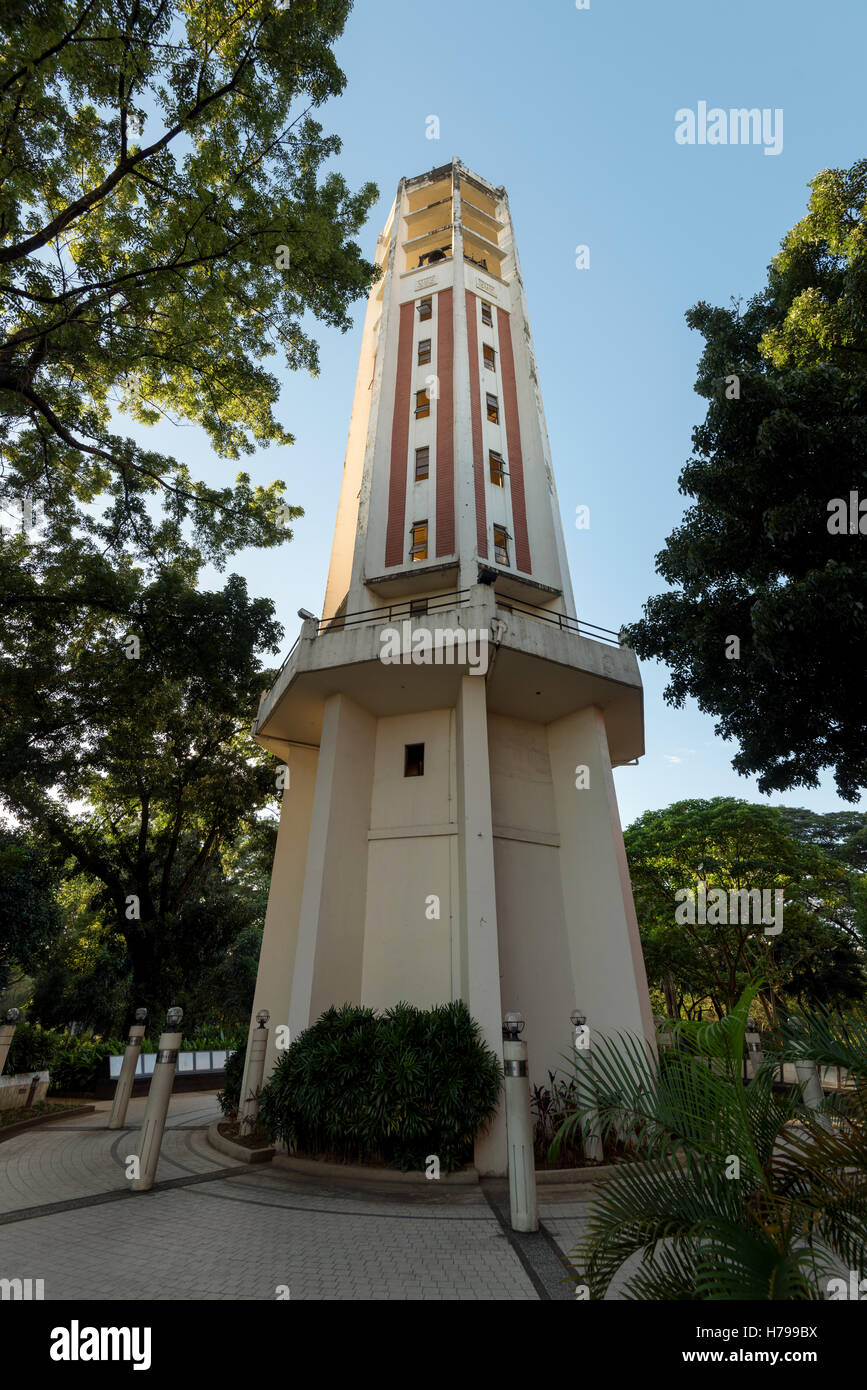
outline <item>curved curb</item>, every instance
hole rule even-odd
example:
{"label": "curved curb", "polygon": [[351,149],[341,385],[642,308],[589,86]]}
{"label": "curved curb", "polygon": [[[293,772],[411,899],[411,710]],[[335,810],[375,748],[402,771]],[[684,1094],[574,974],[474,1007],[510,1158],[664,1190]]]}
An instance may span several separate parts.
{"label": "curved curb", "polygon": [[51,1124],[61,1119],[68,1119],[95,1112],[96,1108],[93,1104],[61,1111],[53,1115],[46,1114],[0,1128],[0,1144],[30,1129],[37,1128],[47,1124]]}
{"label": "curved curb", "polygon": [[214,1121],[208,1126],[206,1137],[209,1144],[218,1151],[239,1161],[250,1164],[268,1162],[274,1157],[275,1149],[271,1146],[267,1146],[257,1149],[251,1149],[243,1145],[238,1144],[219,1133],[219,1125],[225,1121],[222,1116]]}
{"label": "curved curb", "polygon": [[608,1164],[594,1167],[558,1169],[535,1169],[535,1175],[537,1187],[542,1186],[575,1184],[582,1185],[591,1184],[610,1176],[622,1165]]}
{"label": "curved curb", "polygon": [[436,1180],[428,1179],[424,1172],[404,1172],[394,1169],[383,1169],[360,1165],[353,1165],[299,1158],[283,1153],[277,1153],[273,1161],[275,1166],[305,1177],[313,1177],[355,1185],[359,1183],[373,1185],[400,1185],[428,1187],[432,1181],[436,1181],[436,1186],[463,1186],[478,1185],[479,1175],[475,1168],[465,1169],[449,1174],[443,1174]]}

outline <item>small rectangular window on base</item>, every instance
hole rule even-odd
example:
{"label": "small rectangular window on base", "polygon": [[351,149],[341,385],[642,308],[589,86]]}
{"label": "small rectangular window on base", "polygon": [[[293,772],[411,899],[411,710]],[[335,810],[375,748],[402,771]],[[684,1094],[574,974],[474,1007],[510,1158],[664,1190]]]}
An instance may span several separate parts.
{"label": "small rectangular window on base", "polygon": [[405,760],[404,777],[424,776],[424,743],[405,745]]}

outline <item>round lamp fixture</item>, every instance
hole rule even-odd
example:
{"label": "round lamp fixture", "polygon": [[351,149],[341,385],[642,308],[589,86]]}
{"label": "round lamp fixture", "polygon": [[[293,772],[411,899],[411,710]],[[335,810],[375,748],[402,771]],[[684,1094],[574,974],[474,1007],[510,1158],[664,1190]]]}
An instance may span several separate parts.
{"label": "round lamp fixture", "polygon": [[263,1009],[257,1013],[256,1018],[260,1028],[264,1028],[267,1024],[270,1018],[270,1011]]}
{"label": "round lamp fixture", "polygon": [[505,1016],[503,1023],[503,1037],[515,1040],[524,1029],[525,1025],[525,1021],[522,1015],[518,1012],[508,1012]]}
{"label": "round lamp fixture", "polygon": [[182,1021],[184,1014],[182,1008],[175,1006],[167,1010],[166,1022],[169,1029],[176,1030]]}

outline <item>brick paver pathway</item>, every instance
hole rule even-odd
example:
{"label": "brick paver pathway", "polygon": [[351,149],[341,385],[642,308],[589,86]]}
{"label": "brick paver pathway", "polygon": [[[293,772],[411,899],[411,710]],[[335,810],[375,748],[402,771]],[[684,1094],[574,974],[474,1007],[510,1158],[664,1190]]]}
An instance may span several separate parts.
{"label": "brick paver pathway", "polygon": [[155,1188],[151,1193],[133,1193],[125,1176],[124,1159],[135,1151],[145,1100],[132,1100],[125,1131],[106,1130],[110,1105],[100,1103],[95,1113],[32,1129],[0,1145],[0,1278],[43,1278],[46,1299],[195,1299],[266,1300],[278,1298],[357,1300],[527,1300],[574,1297],[563,1255],[579,1236],[587,1197],[576,1189],[539,1189],[544,1232],[518,1242],[502,1219],[505,1183],[463,1188],[336,1187],[265,1166],[237,1165],[208,1146],[205,1130],[218,1111],[212,1094],[192,1093],[173,1098]]}

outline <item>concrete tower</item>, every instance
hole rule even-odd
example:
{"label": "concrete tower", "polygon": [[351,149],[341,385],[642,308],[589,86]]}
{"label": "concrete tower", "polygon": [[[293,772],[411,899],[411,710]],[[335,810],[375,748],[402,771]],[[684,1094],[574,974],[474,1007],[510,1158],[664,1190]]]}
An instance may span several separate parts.
{"label": "concrete tower", "polygon": [[[543,1082],[572,1047],[571,1011],[582,1008],[593,1030],[654,1035],[611,768],[643,754],[642,690],[636,659],[613,634],[576,619],[529,321],[507,196],[457,161],[401,183],[375,255],[383,273],[369,297],[322,620],[307,619],[272,688],[263,695],[252,732],[288,768],[253,1013],[267,1007],[274,1025],[288,1022],[293,1039],[330,1005],[350,1001],[381,1008],[403,1000],[423,1007],[462,997],[500,1057],[502,1012],[519,1009],[526,1018],[531,1078]],[[477,1146],[476,1163],[482,1173],[506,1173],[506,1145],[501,1117]]]}

